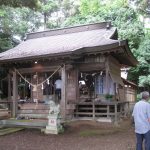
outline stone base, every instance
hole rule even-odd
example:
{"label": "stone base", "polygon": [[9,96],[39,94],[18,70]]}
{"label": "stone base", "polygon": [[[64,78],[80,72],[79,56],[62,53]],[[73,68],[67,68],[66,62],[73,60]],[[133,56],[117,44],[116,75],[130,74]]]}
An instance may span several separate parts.
{"label": "stone base", "polygon": [[53,126],[53,127],[48,125],[47,127],[46,125],[45,133],[48,134],[58,134],[58,127],[57,126]]}
{"label": "stone base", "polygon": [[49,130],[45,129],[44,133],[47,134],[58,134],[58,130]]}
{"label": "stone base", "polygon": [[61,125],[54,127],[48,125],[47,127],[46,125],[46,129],[44,131],[45,134],[58,134],[64,132],[64,130],[62,126],[63,125]]}

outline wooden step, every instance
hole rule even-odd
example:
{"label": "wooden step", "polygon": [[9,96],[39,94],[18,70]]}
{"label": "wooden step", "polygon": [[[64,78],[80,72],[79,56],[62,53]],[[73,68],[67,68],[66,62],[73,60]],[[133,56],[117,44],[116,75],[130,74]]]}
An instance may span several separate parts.
{"label": "wooden step", "polygon": [[92,115],[94,113],[90,112],[75,112],[76,115]]}
{"label": "wooden step", "polygon": [[48,114],[49,113],[49,109],[45,110],[47,109],[37,109],[39,110],[35,109],[25,109],[23,110],[18,110],[18,114]]}

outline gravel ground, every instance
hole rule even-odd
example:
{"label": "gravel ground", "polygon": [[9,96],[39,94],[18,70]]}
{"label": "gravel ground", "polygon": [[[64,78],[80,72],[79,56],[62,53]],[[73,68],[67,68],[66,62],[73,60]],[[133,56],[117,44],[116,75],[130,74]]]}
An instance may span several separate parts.
{"label": "gravel ground", "polygon": [[100,123],[89,121],[78,121],[69,123],[65,125],[65,133],[57,135],[45,135],[42,133],[37,129],[27,129],[11,134],[3,136],[0,136],[0,150],[135,150],[135,138],[134,129],[132,125],[130,124],[128,120],[124,120],[118,127],[114,127],[114,126],[108,123]]}

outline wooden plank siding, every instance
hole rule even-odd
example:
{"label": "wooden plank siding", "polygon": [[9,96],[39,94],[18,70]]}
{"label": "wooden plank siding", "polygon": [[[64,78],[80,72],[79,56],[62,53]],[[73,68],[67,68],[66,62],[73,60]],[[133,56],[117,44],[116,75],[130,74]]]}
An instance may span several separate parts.
{"label": "wooden plank siding", "polygon": [[135,102],[136,100],[136,90],[128,87],[125,87],[125,100],[131,102]]}

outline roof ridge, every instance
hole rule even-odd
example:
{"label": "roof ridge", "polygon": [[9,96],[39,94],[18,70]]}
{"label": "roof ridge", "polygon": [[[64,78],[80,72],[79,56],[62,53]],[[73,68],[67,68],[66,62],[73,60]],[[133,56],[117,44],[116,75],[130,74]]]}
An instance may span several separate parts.
{"label": "roof ridge", "polygon": [[32,39],[44,37],[56,35],[60,35],[65,34],[74,33],[87,31],[99,29],[110,29],[111,27],[111,22],[101,22],[99,23],[87,24],[75,26],[63,28],[52,29],[44,31],[36,32],[31,33],[27,34],[27,40]]}

